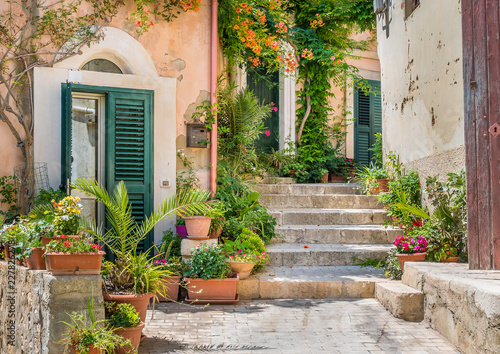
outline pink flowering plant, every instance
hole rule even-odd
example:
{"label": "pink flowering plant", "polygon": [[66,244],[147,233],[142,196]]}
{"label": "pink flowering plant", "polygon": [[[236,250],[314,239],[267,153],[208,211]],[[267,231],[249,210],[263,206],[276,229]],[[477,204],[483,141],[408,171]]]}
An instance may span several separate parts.
{"label": "pink flowering plant", "polygon": [[268,257],[264,243],[260,237],[247,228],[244,228],[236,240],[224,240],[223,249],[225,255],[229,261],[243,262],[248,263],[254,263],[254,270],[264,268],[268,261],[269,257]]}
{"label": "pink flowering plant", "polygon": [[420,235],[415,235],[406,235],[396,238],[394,242],[393,242],[396,247],[397,253],[406,254],[421,253],[426,252],[428,244],[428,240],[424,236]]}
{"label": "pink flowering plant", "polygon": [[77,240],[73,238],[69,238],[65,235],[59,235],[49,243],[45,247],[46,253],[68,253],[72,254],[83,253],[95,253],[101,251],[101,246],[88,239],[81,238]]}

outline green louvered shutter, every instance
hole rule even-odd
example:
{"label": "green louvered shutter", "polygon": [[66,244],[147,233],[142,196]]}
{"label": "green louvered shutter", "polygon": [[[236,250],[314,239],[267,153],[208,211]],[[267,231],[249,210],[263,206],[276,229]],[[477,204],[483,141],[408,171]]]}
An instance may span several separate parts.
{"label": "green louvered shutter", "polygon": [[368,95],[360,88],[355,88],[355,105],[354,109],[355,121],[355,160],[362,165],[369,165],[373,157],[373,153],[369,149],[375,141],[375,133],[382,132],[381,98],[380,91],[380,81],[367,80],[372,87],[373,92]]}
{"label": "green louvered shutter", "polygon": [[[144,219],[144,215],[151,215],[153,200],[151,182],[153,178],[153,93],[149,91],[143,93],[131,92],[109,92],[107,105],[108,109],[106,128],[106,182],[107,190],[111,192],[120,180],[124,180],[132,207],[132,213],[138,223]],[[141,244],[137,251],[147,250],[153,243],[153,235],[151,231],[147,238]]]}

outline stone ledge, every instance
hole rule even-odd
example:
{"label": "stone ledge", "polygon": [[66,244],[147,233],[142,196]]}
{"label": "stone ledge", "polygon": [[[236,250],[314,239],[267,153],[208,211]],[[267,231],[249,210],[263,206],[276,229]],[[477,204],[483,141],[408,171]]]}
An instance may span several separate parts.
{"label": "stone ledge", "polygon": [[425,297],[424,306],[424,320],[445,337],[452,344],[464,353],[500,353],[500,271],[491,271],[469,270],[467,264],[459,264],[420,262],[405,263],[405,271],[402,279],[403,283],[423,292]]}
{"label": "stone ledge", "polygon": [[[97,321],[104,319],[104,314],[100,275],[72,275],[54,276],[46,271],[33,271],[25,267],[10,265],[4,261],[0,261],[0,353],[62,353],[65,346],[58,342],[67,328],[61,321],[69,321],[68,313],[74,312],[87,311],[86,299],[93,296],[96,316]],[[14,345],[7,343],[12,330]],[[9,312],[10,308],[14,312]]]}
{"label": "stone ledge", "polygon": [[388,282],[384,283],[375,283],[375,297],[394,317],[403,319],[407,321],[419,322],[423,320],[424,316],[424,297],[423,293],[403,284],[400,282]]}

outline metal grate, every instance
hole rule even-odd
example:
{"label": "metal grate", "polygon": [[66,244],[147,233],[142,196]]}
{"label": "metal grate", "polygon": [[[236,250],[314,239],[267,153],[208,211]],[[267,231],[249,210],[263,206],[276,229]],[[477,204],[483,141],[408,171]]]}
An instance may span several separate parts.
{"label": "metal grate", "polygon": [[26,214],[29,212],[33,204],[34,198],[39,194],[40,190],[49,188],[49,183],[47,163],[41,162],[36,162],[31,164],[25,164],[19,165],[14,168],[14,174],[17,180],[16,182],[16,186],[19,192],[18,197],[18,206],[21,207],[21,213]]}

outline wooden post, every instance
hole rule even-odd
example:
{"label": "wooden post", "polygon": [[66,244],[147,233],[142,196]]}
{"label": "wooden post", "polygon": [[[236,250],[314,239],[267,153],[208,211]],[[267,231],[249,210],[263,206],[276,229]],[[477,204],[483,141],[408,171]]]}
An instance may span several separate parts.
{"label": "wooden post", "polygon": [[466,152],[469,265],[470,269],[500,269],[500,75],[499,4],[498,0],[462,0],[463,67],[464,71],[465,141]]}

